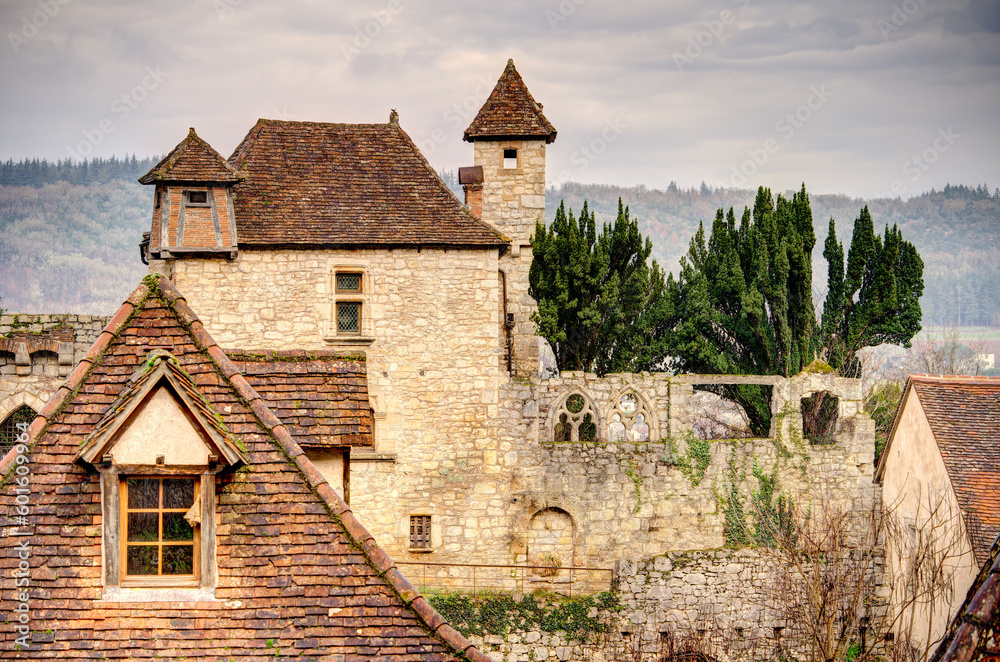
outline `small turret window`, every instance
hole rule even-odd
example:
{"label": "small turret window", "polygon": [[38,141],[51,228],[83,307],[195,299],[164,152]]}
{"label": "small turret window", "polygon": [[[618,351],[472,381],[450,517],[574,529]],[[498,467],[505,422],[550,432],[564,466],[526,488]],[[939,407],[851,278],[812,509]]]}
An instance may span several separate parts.
{"label": "small turret window", "polygon": [[517,149],[503,149],[503,169],[516,169],[518,166],[518,158]]}
{"label": "small turret window", "polygon": [[207,197],[207,191],[189,191],[188,194],[188,201],[187,201],[189,205],[204,205],[208,204]]}

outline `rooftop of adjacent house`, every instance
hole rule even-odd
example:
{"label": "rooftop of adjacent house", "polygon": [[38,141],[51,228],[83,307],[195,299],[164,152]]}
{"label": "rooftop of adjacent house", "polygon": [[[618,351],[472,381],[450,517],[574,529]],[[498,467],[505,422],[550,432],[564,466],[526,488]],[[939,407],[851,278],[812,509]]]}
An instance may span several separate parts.
{"label": "rooftop of adjacent house", "polygon": [[[996,660],[1000,655],[1000,640],[996,637],[1000,630],[1000,536],[998,536],[972,585],[930,662],[969,662],[973,660]],[[991,630],[995,636],[988,636]]]}
{"label": "rooftop of adjacent house", "polygon": [[508,138],[538,138],[550,143],[555,140],[557,132],[542,112],[542,106],[533,99],[511,58],[495,87],[475,118],[464,133],[464,140],[471,142],[480,139],[494,140]]}
{"label": "rooftop of adjacent house", "polygon": [[147,173],[140,178],[139,182],[143,184],[172,181],[215,183],[234,183],[240,180],[239,175],[216,150],[198,136],[192,126],[185,139]]}
{"label": "rooftop of adjacent house", "polygon": [[366,367],[363,359],[346,358],[331,350],[291,350],[275,351],[230,349],[224,351],[281,421],[300,446],[314,448],[349,446],[367,448],[373,447],[371,407],[368,396]]}
{"label": "rooftop of adjacent house", "polygon": [[259,119],[228,161],[247,178],[235,187],[235,211],[239,246],[272,245],[429,245],[499,247],[508,243],[496,230],[476,217],[458,201],[399,124],[394,110],[387,124],[340,124]]}
{"label": "rooftop of adjacent house", "polygon": [[916,393],[924,411],[966,519],[977,560],[982,562],[989,553],[991,544],[1000,531],[1000,378],[927,375],[910,375],[909,385]]}

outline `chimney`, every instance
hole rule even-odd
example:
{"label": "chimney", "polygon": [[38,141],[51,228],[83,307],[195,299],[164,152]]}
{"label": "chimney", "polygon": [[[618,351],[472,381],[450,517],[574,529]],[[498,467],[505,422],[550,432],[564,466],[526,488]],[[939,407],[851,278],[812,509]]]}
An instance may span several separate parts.
{"label": "chimney", "polygon": [[465,204],[477,218],[482,219],[482,199],[483,177],[483,170],[482,166],[459,167],[459,183],[462,184],[465,195]]}

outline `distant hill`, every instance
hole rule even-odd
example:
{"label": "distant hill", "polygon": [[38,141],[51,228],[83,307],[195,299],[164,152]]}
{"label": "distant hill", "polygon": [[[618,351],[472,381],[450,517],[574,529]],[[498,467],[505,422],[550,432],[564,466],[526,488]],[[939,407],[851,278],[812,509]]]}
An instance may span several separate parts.
{"label": "distant hill", "polygon": [[[151,223],[152,190],[135,182],[159,160],[155,158],[124,157],[83,162],[31,160],[0,163],[0,307],[16,312],[63,312],[111,314],[148,269],[139,261],[138,242]],[[825,285],[825,264],[821,254],[829,217],[836,218],[839,238],[849,243],[854,218],[867,203],[878,227],[896,223],[917,247],[926,262],[923,305],[925,325],[1000,325],[1000,195],[984,186],[949,186],[909,200],[866,200],[840,195],[810,195],[818,240],[814,255],[814,287]],[[549,219],[561,200],[577,211],[586,199],[602,221],[613,221],[620,196],[639,220],[642,231],[653,240],[655,258],[668,269],[675,269],[700,221],[711,222],[717,209],[735,207],[738,217],[744,206],[752,204],[755,191],[735,189],[681,189],[671,184],[666,190],[568,183],[546,192]],[[440,175],[461,200],[462,192],[454,172],[446,171]]]}
{"label": "distant hill", "polygon": [[[835,219],[839,239],[849,246],[854,220],[867,203],[878,231],[887,225],[899,225],[904,237],[915,245],[925,262],[925,294],[921,301],[925,325],[1000,326],[1000,193],[985,186],[947,186],[942,190],[929,192],[906,201],[898,199],[867,200],[841,195],[810,195],[817,241],[814,251],[814,297],[821,300],[825,295],[826,265],[821,253],[831,217]],[[653,240],[653,255],[666,269],[675,271],[701,221],[710,226],[717,209],[733,207],[738,220],[745,206],[752,206],[757,191],[745,189],[680,189],[673,185],[666,190],[568,183],[547,190],[546,203],[549,217],[561,201],[577,212],[585,200],[597,213],[598,222],[615,220],[619,196],[629,207],[644,234]],[[792,192],[771,191],[790,197]]]}

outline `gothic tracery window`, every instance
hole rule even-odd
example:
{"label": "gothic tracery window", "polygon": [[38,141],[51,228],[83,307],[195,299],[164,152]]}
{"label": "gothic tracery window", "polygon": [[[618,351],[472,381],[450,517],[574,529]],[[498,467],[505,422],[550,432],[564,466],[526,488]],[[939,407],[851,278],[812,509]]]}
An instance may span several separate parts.
{"label": "gothic tracery window", "polygon": [[597,435],[596,415],[589,400],[583,394],[573,393],[565,399],[559,409],[554,430],[554,442],[596,441]]}
{"label": "gothic tracery window", "polygon": [[620,396],[616,402],[610,418],[609,431],[609,440],[613,442],[628,441],[649,441],[650,435],[649,414],[641,399],[635,393],[629,392]]}

